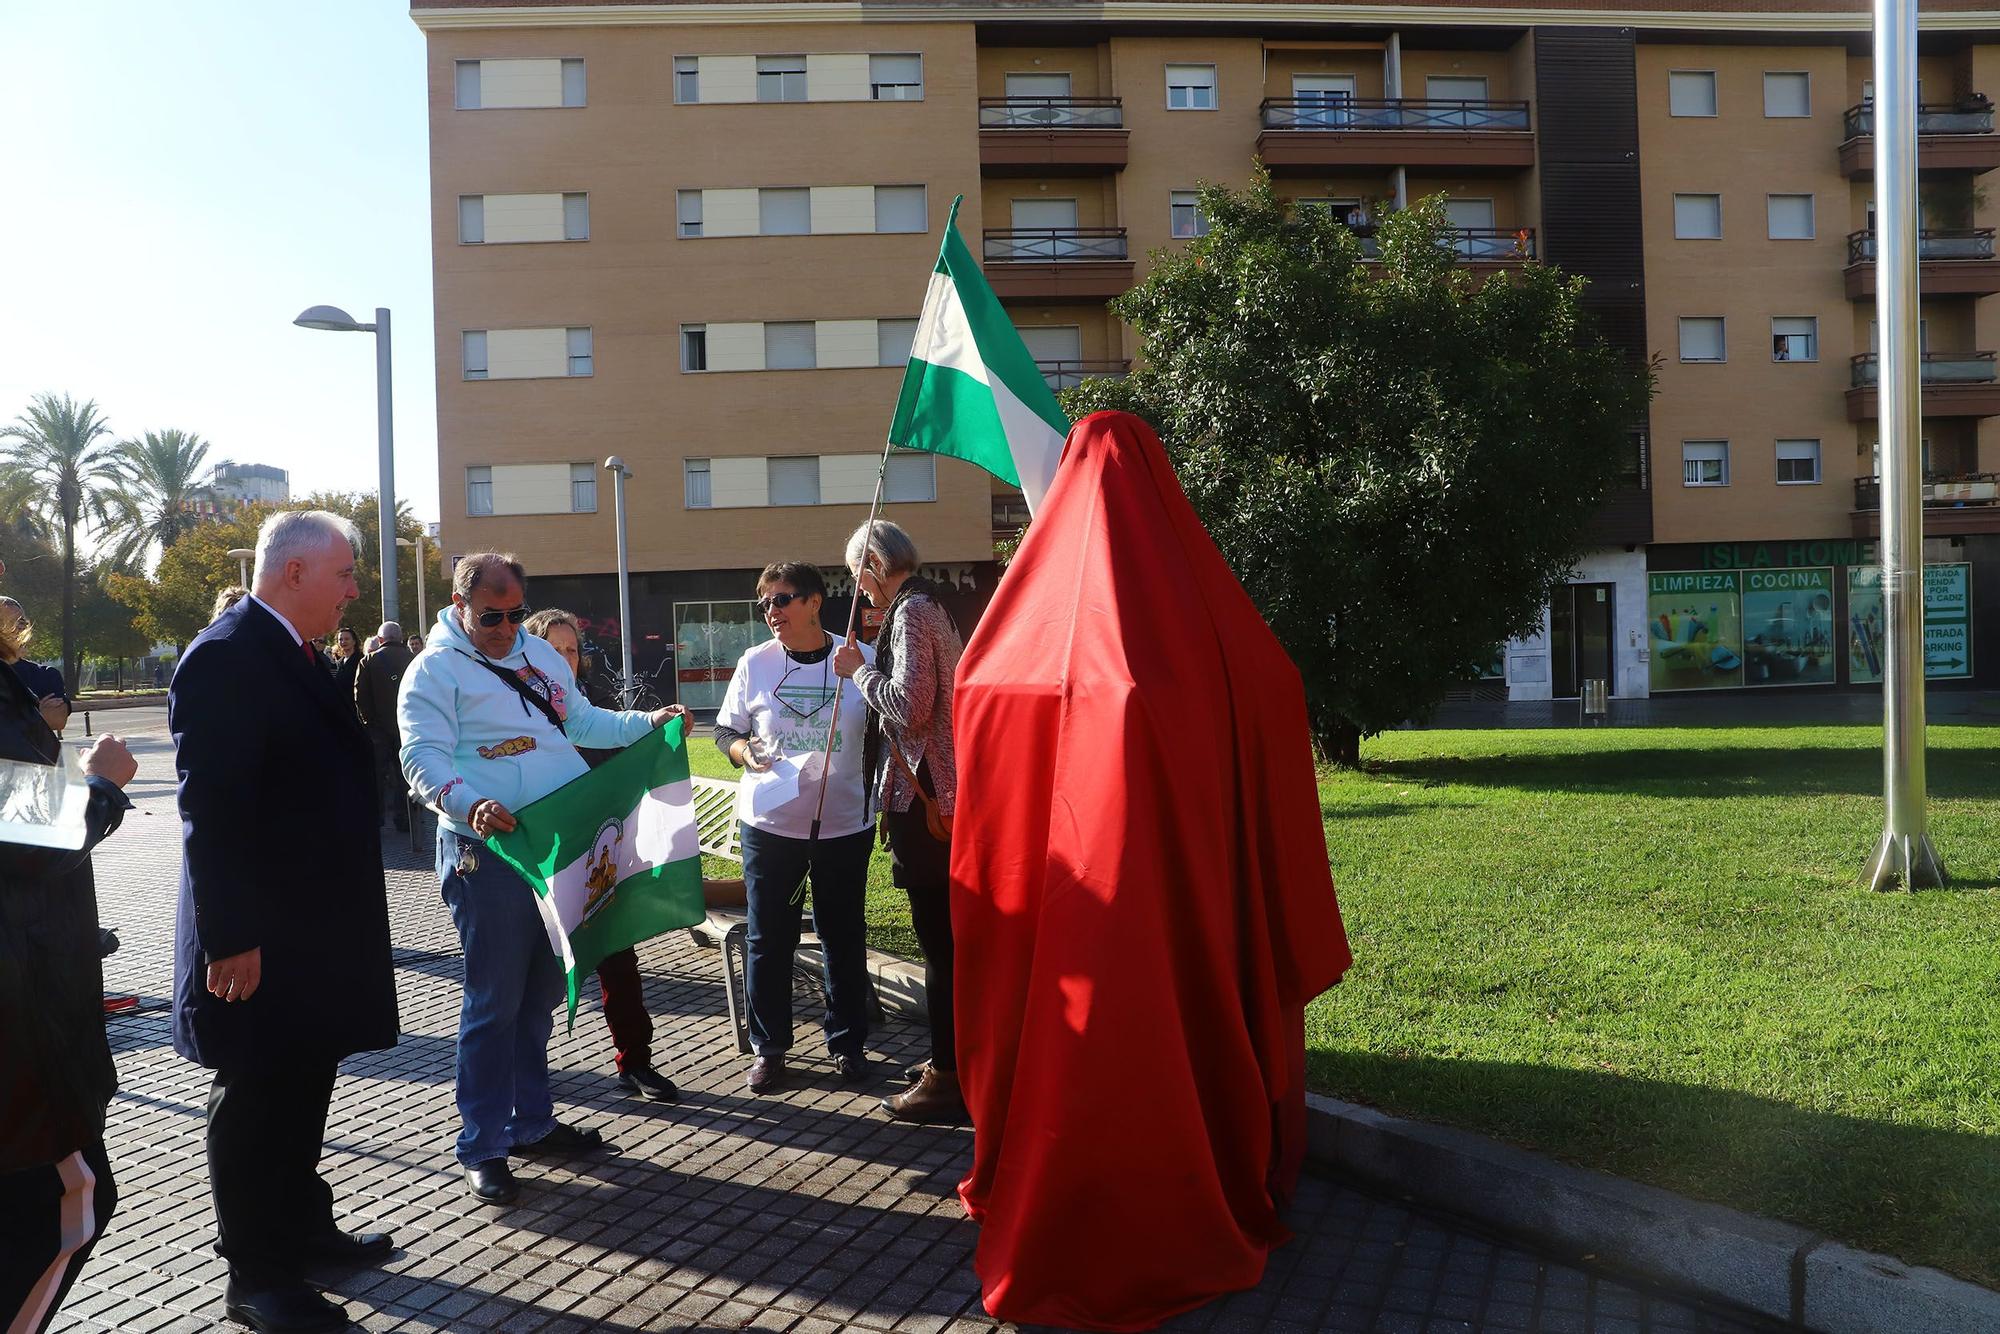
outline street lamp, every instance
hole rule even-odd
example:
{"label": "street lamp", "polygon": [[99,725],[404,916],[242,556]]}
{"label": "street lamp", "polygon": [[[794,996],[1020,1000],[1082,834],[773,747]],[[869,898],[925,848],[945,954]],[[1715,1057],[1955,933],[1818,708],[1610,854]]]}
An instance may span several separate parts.
{"label": "street lamp", "polygon": [[333,331],[364,331],[376,334],[378,433],[378,533],[382,615],[384,620],[397,620],[395,512],[391,378],[391,320],[388,308],[376,308],[374,323],[359,323],[340,308],[317,304],[301,313],[293,322],[303,328]]}
{"label": "street lamp", "polygon": [[416,594],[418,610],[419,633],[428,633],[427,628],[428,622],[426,613],[424,584],[427,573],[423,548],[423,536],[420,530],[418,537],[414,540],[398,537],[395,544],[400,547],[413,547],[415,551]]}
{"label": "street lamp", "polygon": [[239,585],[247,589],[249,585],[248,562],[256,556],[254,550],[246,548],[236,548],[228,550],[227,555],[237,561],[239,565]]}
{"label": "street lamp", "polygon": [[626,517],[624,482],[633,475],[618,455],[607,457],[602,467],[613,475],[618,577],[618,591],[621,632],[621,706],[629,708],[637,692],[633,678],[632,635]]}

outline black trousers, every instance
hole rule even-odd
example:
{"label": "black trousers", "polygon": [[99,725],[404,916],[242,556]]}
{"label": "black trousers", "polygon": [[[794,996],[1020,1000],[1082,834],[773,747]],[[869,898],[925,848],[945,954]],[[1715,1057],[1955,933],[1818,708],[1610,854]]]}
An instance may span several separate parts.
{"label": "black trousers", "polygon": [[0,1329],[35,1334],[47,1329],[109,1221],[116,1204],[116,1191],[102,1139],[56,1163],[0,1174]]}
{"label": "black trousers", "polygon": [[930,836],[922,803],[915,801],[907,812],[885,811],[882,817],[891,854],[892,882],[908,891],[911,907],[912,923],[924,959],[927,1006],[932,1048],[931,1062],[939,1071],[956,1072],[955,1019],[953,997],[954,947],[950,912],[949,845]]}
{"label": "black trousers", "polygon": [[250,1068],[216,1071],[208,1103],[206,1147],[218,1235],[216,1250],[228,1261],[232,1277],[254,1288],[294,1282],[302,1276],[301,1252],[306,1239],[335,1228],[331,1189],[317,1172],[337,1063],[330,1060],[291,1062],[275,1068]]}
{"label": "black trousers", "polygon": [[399,830],[407,828],[409,816],[408,797],[408,785],[401,771],[399,749],[395,740],[371,733],[379,785],[385,813]]}

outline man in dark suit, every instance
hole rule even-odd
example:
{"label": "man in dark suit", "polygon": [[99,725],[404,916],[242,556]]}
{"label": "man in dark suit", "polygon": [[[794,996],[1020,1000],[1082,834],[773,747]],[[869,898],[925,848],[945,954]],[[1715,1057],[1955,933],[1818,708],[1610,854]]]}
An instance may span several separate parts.
{"label": "man in dark suit", "polygon": [[359,665],[354,684],[355,708],[375,747],[378,777],[383,786],[383,797],[397,831],[408,832],[409,811],[399,758],[401,742],[397,719],[397,701],[403,677],[413,658],[399,623],[383,622],[377,634],[378,646],[366,654]]}
{"label": "man in dark suit", "polygon": [[304,1281],[312,1262],[370,1263],[389,1255],[387,1234],[347,1234],[335,1223],[331,1190],[316,1170],[338,1061],[351,1053],[394,1046],[398,1025],[380,844],[380,807],[372,745],[312,642],[338,626],[343,608],[359,595],[354,576],[359,537],[350,523],[325,511],[275,513],[260,531],[252,592],[199,635],[180,661],[169,696],[169,721],[176,745],[185,856],[177,919],[173,1041],[178,1052],[215,1072],[208,1103],[207,1154],[220,1252],[230,1264],[225,1313],[234,1320],[274,1334],[344,1328],[345,1312]]}

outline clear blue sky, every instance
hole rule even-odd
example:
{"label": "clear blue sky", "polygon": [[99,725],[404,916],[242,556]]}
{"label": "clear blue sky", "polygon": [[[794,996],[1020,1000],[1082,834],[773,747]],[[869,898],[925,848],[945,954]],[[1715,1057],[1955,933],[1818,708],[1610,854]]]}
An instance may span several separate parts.
{"label": "clear blue sky", "polygon": [[0,422],[11,421],[37,391],[96,398],[118,436],[175,426],[210,440],[212,455],[288,467],[295,494],[323,488],[373,490],[377,473],[373,337],[306,331],[289,323],[306,306],[328,302],[366,321],[376,305],[394,311],[396,490],[425,520],[438,517],[423,38],[396,0],[0,0],[0,181]]}

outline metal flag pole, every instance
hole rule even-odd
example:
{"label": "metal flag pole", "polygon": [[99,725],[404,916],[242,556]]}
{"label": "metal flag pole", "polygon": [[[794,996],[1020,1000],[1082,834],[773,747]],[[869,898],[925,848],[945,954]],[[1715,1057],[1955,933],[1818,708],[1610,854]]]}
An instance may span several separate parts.
{"label": "metal flag pole", "polygon": [[1881,591],[1885,624],[1883,681],[1885,829],[1865,877],[1871,888],[1941,886],[1947,876],[1927,833],[1922,540],[1920,356],[1917,213],[1918,138],[1916,120],[1917,0],[1873,0],[1874,53],[1873,146],[1877,195],[1876,226],[1879,427],[1881,463]]}
{"label": "metal flag pole", "polygon": [[[831,757],[838,728],[845,682],[841,681],[836,690],[829,726],[827,743],[821,766],[819,794],[809,832],[809,846],[817,846],[830,778]],[[873,534],[883,496],[887,466],[893,443],[885,441],[867,524],[862,552],[862,566],[866,567],[873,542]],[[853,575],[854,584],[850,602],[850,612],[843,643],[854,642],[862,596],[858,570]]]}

